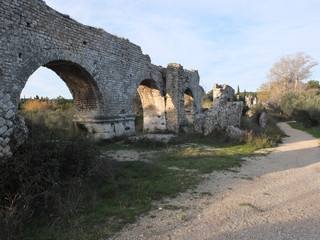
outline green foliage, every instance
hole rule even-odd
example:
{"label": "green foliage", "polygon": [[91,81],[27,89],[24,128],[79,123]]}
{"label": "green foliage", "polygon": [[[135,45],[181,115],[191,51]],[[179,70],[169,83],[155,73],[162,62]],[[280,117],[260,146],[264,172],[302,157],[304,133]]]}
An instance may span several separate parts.
{"label": "green foliage", "polygon": [[29,222],[35,218],[40,218],[50,216],[48,220],[53,219],[68,218],[80,210],[85,202],[82,195],[77,193],[84,191],[83,184],[88,176],[96,155],[94,148],[86,139],[76,138],[73,141],[53,140],[40,139],[40,135],[34,134],[32,139],[25,142],[14,156],[6,161],[1,162],[0,171],[1,176],[0,189],[2,194],[0,199],[1,211],[1,227],[0,232],[1,236],[5,236],[9,239],[19,238],[19,232],[23,231]]}
{"label": "green foliage", "polygon": [[320,96],[317,92],[311,91],[306,92],[290,92],[286,94],[282,97],[280,105],[281,109],[288,117],[303,123],[305,127],[310,127],[320,122]]}
{"label": "green foliage", "polygon": [[208,93],[204,93],[202,97],[202,107],[205,108],[209,108],[213,106],[213,90],[209,91]]}
{"label": "green foliage", "polygon": [[194,179],[191,175],[180,174],[160,166],[156,163],[132,162],[122,162],[106,160],[102,160],[98,168],[102,166],[107,166],[108,171],[112,173],[109,177],[104,177],[100,169],[101,174],[95,174],[90,177],[87,182],[91,198],[88,199],[91,203],[85,210],[66,221],[53,225],[52,221],[42,225],[43,226],[35,225],[32,231],[28,231],[25,236],[34,238],[49,239],[105,239],[121,229],[125,224],[134,222],[137,216],[141,214],[149,211],[153,208],[152,201],[161,199],[165,196],[175,197],[181,191],[187,190],[191,185],[195,184]]}
{"label": "green foliage", "polygon": [[65,110],[58,108],[56,110],[38,111],[22,111],[29,129],[29,139],[21,146],[20,146],[14,156],[0,163],[0,173],[1,177],[0,184],[0,235],[5,239],[20,239],[20,235],[33,220],[43,218],[47,221],[68,218],[82,209],[85,204],[86,195],[81,193],[88,191],[84,185],[94,165],[97,154],[96,150],[92,143],[73,126],[72,122],[73,108],[70,107]]}
{"label": "green foliage", "polygon": [[79,126],[72,121],[75,111],[74,107],[70,106],[64,110],[61,108],[57,108],[56,110],[36,111],[28,111],[24,110],[20,111],[20,114],[25,117],[26,123],[30,131],[32,139],[34,136],[39,137],[45,139],[72,139],[76,135],[86,134],[82,130],[81,132]]}
{"label": "green foliage", "polygon": [[250,95],[254,97],[257,97],[257,92],[247,92],[245,89],[244,92],[240,92],[239,95],[241,100],[244,100],[245,98],[245,96],[249,96]]}
{"label": "green foliage", "polygon": [[254,118],[248,118],[244,116],[244,117],[241,118],[241,128],[246,130],[247,131],[246,142],[251,146],[257,149],[274,147],[275,146],[282,140],[280,139],[286,135],[277,127],[275,120],[269,117],[268,118],[268,123],[266,127],[267,128],[261,128],[258,123],[258,121]]}
{"label": "green foliage", "polygon": [[261,115],[263,112],[267,112],[266,108],[265,107],[265,106],[260,103],[259,103],[255,105],[250,108],[251,113],[252,115],[251,120],[258,124],[259,123],[259,119]]}
{"label": "green foliage", "polygon": [[[248,137],[248,142],[236,142],[224,141],[220,134],[207,136],[193,135],[182,135],[168,145],[150,141],[139,143],[129,143],[123,140],[106,142],[97,149],[85,136],[79,135],[72,123],[70,108],[57,110],[24,112],[30,131],[31,138],[19,149],[17,154],[9,161],[1,163],[0,170],[1,177],[0,188],[1,193],[0,228],[0,237],[7,239],[105,239],[111,236],[126,224],[135,221],[136,217],[154,208],[154,200],[160,200],[166,197],[173,197],[197,185],[203,178],[203,174],[221,170],[227,170],[233,167],[242,165],[243,157],[252,155],[257,148],[274,144],[279,133],[268,128],[255,135],[253,140]],[[121,162],[106,158],[100,151],[134,149],[139,152],[152,150],[152,155],[148,158],[149,162]],[[259,144],[253,144],[255,139],[262,139]],[[168,209],[176,209],[176,207],[167,205]],[[268,137],[259,138],[263,134]],[[248,131],[254,130],[248,126]]]}
{"label": "green foliage", "polygon": [[196,170],[202,173],[210,173],[213,171],[222,170],[226,170],[232,167],[240,166],[243,161],[241,157],[246,156],[252,152],[252,148],[248,148],[244,146],[239,146],[217,148],[208,150],[203,147],[199,146],[191,146],[187,148],[177,149],[176,148],[169,150],[166,154],[162,154],[159,158],[158,161],[168,167],[178,167],[182,169],[191,169]]}
{"label": "green foliage", "polygon": [[306,87],[308,89],[315,89],[319,90],[320,89],[320,85],[319,81],[315,80],[311,80],[307,82]]}

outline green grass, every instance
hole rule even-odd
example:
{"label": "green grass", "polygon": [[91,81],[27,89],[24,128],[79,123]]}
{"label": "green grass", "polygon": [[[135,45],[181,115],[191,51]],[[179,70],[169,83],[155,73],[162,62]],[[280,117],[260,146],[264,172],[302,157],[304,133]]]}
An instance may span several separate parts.
{"label": "green grass", "polygon": [[[209,173],[216,170],[227,170],[232,167],[236,166],[240,166],[243,161],[242,157],[252,155],[255,149],[248,145],[239,145],[231,146],[227,142],[224,147],[221,142],[217,147],[207,150],[202,146],[194,146],[185,148],[181,148],[175,145],[166,146],[155,148],[159,151],[153,155],[153,163],[137,162],[126,162],[108,161],[108,165],[107,169],[112,172],[112,176],[106,179],[97,177],[93,177],[88,180],[88,188],[86,194],[91,196],[90,204],[84,207],[82,212],[67,220],[57,219],[46,221],[46,224],[40,224],[36,221],[31,224],[30,229],[24,233],[24,239],[93,239],[106,238],[111,236],[122,228],[125,224],[134,222],[137,216],[148,212],[158,206],[153,206],[154,200],[160,200],[166,197],[175,197],[180,193],[194,187],[204,179],[202,173]],[[162,208],[173,210],[183,209],[185,208],[168,204]],[[172,170],[167,168],[171,166],[179,167],[182,170]],[[145,146],[145,150],[149,150],[151,146]],[[124,146],[125,150],[129,146]],[[196,171],[186,171],[191,169]],[[142,151],[142,147],[138,151]],[[110,143],[113,145],[117,143]]]}
{"label": "green grass", "polygon": [[[180,193],[195,187],[205,179],[205,174],[215,171],[236,171],[232,168],[241,166],[245,157],[252,156],[256,150],[268,146],[273,146],[280,138],[281,134],[278,129],[272,128],[259,137],[255,137],[246,143],[233,142],[213,135],[207,136],[185,134],[180,136],[167,145],[152,141],[144,141],[136,143],[130,143],[124,138],[117,139],[100,143],[99,151],[135,150],[150,162],[119,162],[105,157],[92,164],[94,171],[73,191],[77,191],[73,196],[74,200],[81,199],[76,212],[65,217],[59,215],[36,217],[29,223],[23,232],[22,239],[68,239],[72,240],[84,239],[88,240],[99,239],[105,239],[112,236],[128,223],[132,223],[140,216],[160,207],[170,210],[187,210],[186,206],[174,206],[168,202],[162,206],[155,206],[156,202],[168,198],[174,198]],[[72,187],[66,190],[67,203],[72,204],[71,197]],[[199,197],[210,197],[213,193],[203,192]],[[182,215],[181,220],[188,221],[187,217]]]}
{"label": "green grass", "polygon": [[[67,220],[52,220],[40,225],[35,221],[29,231],[25,232],[24,239],[35,239],[39,238],[44,239],[97,239],[110,237],[122,228],[125,224],[134,222],[138,216],[158,207],[153,205],[155,200],[161,200],[166,197],[172,198],[185,191],[194,187],[202,181],[205,173],[210,173],[214,171],[229,170],[234,167],[239,167],[244,162],[243,158],[253,155],[258,148],[249,144],[212,141],[211,137],[195,139],[191,145],[179,146],[180,142],[188,143],[185,135],[177,139],[172,144],[164,145],[150,141],[142,143],[128,143],[123,140],[110,142],[100,147],[102,151],[129,150],[134,149],[139,152],[148,151],[153,151],[151,163],[139,162],[121,162],[106,160],[107,169],[112,173],[108,178],[93,177],[89,179],[87,193],[91,198],[88,205],[84,207],[82,212]],[[185,208],[168,204],[162,208],[173,210],[183,209]],[[169,169],[169,167],[178,167],[178,170]]]}
{"label": "green grass", "polygon": [[181,148],[181,149],[173,147],[172,148],[168,148],[166,152],[158,155],[158,162],[166,167],[177,167],[183,169],[190,169],[199,171],[200,174],[207,173],[211,173],[212,171],[227,170],[233,167],[239,167],[244,160],[242,158],[247,156],[253,153],[256,149],[248,145],[244,145],[228,146],[229,144],[222,148],[220,143],[218,148],[208,150],[201,146],[192,146],[185,148]]}
{"label": "green grass", "polygon": [[311,127],[308,128],[304,127],[302,123],[298,122],[293,122],[288,124],[290,125],[290,126],[296,129],[304,131],[310,134],[316,138],[320,140],[320,125],[318,125]]}
{"label": "green grass", "polygon": [[88,182],[89,188],[89,193],[92,197],[91,201],[91,205],[85,207],[85,211],[66,221],[58,221],[56,224],[52,221],[40,225],[35,221],[31,227],[32,230],[25,232],[24,239],[97,239],[109,237],[124,226],[124,224],[134,222],[137,216],[147,212],[154,208],[153,204],[153,200],[159,200],[165,197],[175,197],[180,191],[185,191],[191,186],[198,183],[200,178],[191,177],[192,174],[180,173],[161,167],[156,164],[149,164],[141,162],[112,162],[113,173],[114,177],[108,180],[104,179],[94,178]]}

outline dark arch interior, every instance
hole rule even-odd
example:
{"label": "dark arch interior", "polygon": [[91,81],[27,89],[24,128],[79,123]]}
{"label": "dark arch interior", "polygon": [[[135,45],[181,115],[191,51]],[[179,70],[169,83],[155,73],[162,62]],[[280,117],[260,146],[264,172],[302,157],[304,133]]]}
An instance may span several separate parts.
{"label": "dark arch interior", "polygon": [[188,124],[193,124],[194,119],[195,107],[194,98],[192,92],[189,88],[187,88],[184,93],[184,101],[185,111],[186,119]]}
{"label": "dark arch interior", "polygon": [[149,88],[158,90],[156,84],[157,83],[153,80],[144,80],[139,84],[145,86]]}
{"label": "dark arch interior", "polygon": [[78,65],[74,63],[67,61],[51,61],[43,66],[52,70],[65,82],[74,98],[74,103],[78,114],[86,114],[90,113],[97,112],[99,107],[97,99],[97,91],[95,91],[95,87],[94,82],[92,77],[85,69]]}

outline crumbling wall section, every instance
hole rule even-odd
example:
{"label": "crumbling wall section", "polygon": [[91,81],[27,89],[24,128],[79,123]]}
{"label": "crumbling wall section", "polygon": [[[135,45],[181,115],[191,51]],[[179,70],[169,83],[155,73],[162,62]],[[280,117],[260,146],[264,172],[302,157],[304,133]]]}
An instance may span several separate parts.
{"label": "crumbling wall section", "polygon": [[194,122],[194,130],[198,133],[206,135],[210,134],[216,131],[225,131],[228,136],[232,138],[238,138],[244,136],[245,132],[240,129],[240,122],[244,105],[242,101],[233,102],[234,94],[234,89],[226,84],[222,85],[214,84],[213,90],[213,94],[214,106],[197,115]]}
{"label": "crumbling wall section", "polygon": [[4,94],[1,90],[0,92],[0,158],[7,156],[7,157],[12,155],[12,151],[16,149],[23,141],[26,137],[28,132],[26,125],[25,127],[24,119],[15,115],[15,106],[11,100],[11,95],[8,93]]}
{"label": "crumbling wall section", "polygon": [[[186,104],[189,104],[185,100],[185,94],[187,90],[189,94],[192,97],[192,104],[194,109],[190,111],[195,115],[199,114],[201,110],[201,99],[203,94],[203,90],[199,83],[199,73],[195,70],[185,70],[180,64],[172,63],[167,66],[165,71],[166,87],[166,103],[167,125],[168,130],[176,133],[180,132],[183,126],[188,124],[188,119],[186,113]],[[189,114],[189,119],[191,118]]]}
{"label": "crumbling wall section", "polygon": [[[160,128],[179,133],[182,125],[188,121],[185,111],[184,93],[188,90],[194,101],[193,108],[190,112],[196,114],[200,113],[201,105],[202,89],[199,85],[199,76],[197,71],[184,70],[180,64],[169,64],[167,68],[153,65],[149,56],[143,54],[141,48],[127,39],[117,37],[101,29],[84,25],[74,20],[67,15],[58,12],[51,8],[42,0],[1,0],[0,17],[0,89],[1,93],[0,134],[1,155],[10,155],[10,143],[14,137],[14,126],[21,123],[20,118],[16,117],[21,92],[30,76],[41,66],[49,68],[58,74],[61,78],[66,83],[73,95],[77,112],[74,119],[87,127],[89,131],[98,138],[111,138],[115,136],[130,135],[135,134],[134,115],[132,105],[133,97],[142,81],[147,80],[153,80],[158,91],[150,91],[150,94],[158,94],[158,99],[166,97],[165,112],[156,110],[148,116],[153,130],[160,124]],[[150,119],[160,116],[160,120]]]}
{"label": "crumbling wall section", "polygon": [[235,92],[233,88],[226,84],[220,85],[216,83],[216,84],[213,85],[213,101],[214,105],[225,105],[231,102],[233,102]]}
{"label": "crumbling wall section", "polygon": [[207,135],[217,130],[226,130],[228,126],[240,127],[240,121],[244,105],[243,102],[234,102],[227,105],[216,105],[211,108],[203,113],[197,115],[195,119],[194,126],[196,132],[202,134]]}

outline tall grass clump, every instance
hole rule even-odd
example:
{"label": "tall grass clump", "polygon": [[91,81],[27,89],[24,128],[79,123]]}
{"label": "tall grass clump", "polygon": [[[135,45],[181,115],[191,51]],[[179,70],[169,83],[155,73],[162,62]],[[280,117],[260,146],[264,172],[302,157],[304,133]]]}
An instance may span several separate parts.
{"label": "tall grass clump", "polygon": [[285,135],[278,127],[275,119],[268,113],[268,121],[266,127],[262,128],[259,124],[259,119],[262,113],[267,111],[263,105],[259,104],[250,109],[252,113],[252,117],[244,116],[241,117],[241,128],[247,131],[246,132],[245,142],[257,149],[263,148],[267,148],[276,146],[280,142],[282,137]]}
{"label": "tall grass clump", "polygon": [[[71,107],[65,110],[60,108],[52,109],[37,107],[36,109],[30,110],[24,109],[21,113],[26,118],[26,122],[29,129],[29,135],[27,140],[21,145],[13,156],[0,162],[0,173],[1,177],[0,184],[0,233],[1,239],[22,239],[21,235],[32,222],[36,219],[46,219],[43,221],[60,221],[69,217],[82,210],[87,198],[85,183],[91,171],[96,163],[97,155],[96,149],[91,142],[72,125],[71,117],[73,110]],[[42,106],[38,101],[37,106]]]}

